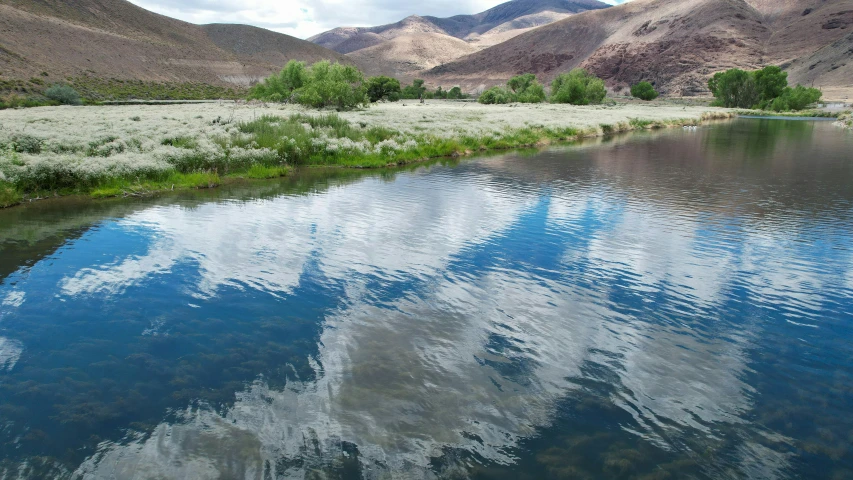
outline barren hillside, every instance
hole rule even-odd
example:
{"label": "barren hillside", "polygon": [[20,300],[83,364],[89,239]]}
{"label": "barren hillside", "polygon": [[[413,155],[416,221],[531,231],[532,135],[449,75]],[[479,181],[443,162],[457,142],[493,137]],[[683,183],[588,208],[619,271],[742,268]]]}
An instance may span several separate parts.
{"label": "barren hillside", "polygon": [[[472,90],[500,83],[515,74],[533,72],[548,80],[561,72],[580,66],[588,68],[606,80],[609,86],[618,90],[641,80],[653,81],[663,92],[678,95],[692,95],[706,92],[706,80],[713,72],[732,67],[754,68],[768,64],[780,64],[789,69],[792,81],[813,82],[817,86],[837,87],[851,84],[842,78],[852,65],[846,39],[853,28],[853,0],[784,0],[780,2],[760,0],[636,0],[629,3],[603,10],[585,12],[555,23],[538,28],[494,46],[433,69],[426,75],[433,83],[460,84]],[[815,64],[806,60],[813,57]]]}
{"label": "barren hillside", "polygon": [[472,53],[478,49],[462,40],[438,33],[416,33],[400,36],[371,47],[358,50],[348,55],[362,67],[367,75],[389,75],[407,80],[413,72],[424,70],[446,63],[466,54]]}
{"label": "barren hillside", "polygon": [[163,82],[196,82],[227,86],[245,85],[278,69],[289,59],[318,60],[324,58],[350,62],[346,57],[305,41],[259,28],[237,25],[213,25],[202,27],[155,14],[123,0],[80,0],[72,2],[57,0],[0,0],[0,73],[3,79],[27,79],[47,73],[47,82],[71,76],[89,75],[94,77]]}

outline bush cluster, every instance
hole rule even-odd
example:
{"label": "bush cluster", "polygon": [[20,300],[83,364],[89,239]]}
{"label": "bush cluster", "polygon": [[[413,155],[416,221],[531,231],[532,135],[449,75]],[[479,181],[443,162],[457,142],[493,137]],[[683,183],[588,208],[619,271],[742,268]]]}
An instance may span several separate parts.
{"label": "bush cluster", "polygon": [[788,87],[787,73],[777,66],[768,66],[760,70],[748,71],[733,69],[716,73],[708,82],[709,88],[716,99],[713,105],[734,108],[749,108],[779,111],[800,110],[820,100],[822,93],[817,89],[804,87],[798,84],[795,88]]}
{"label": "bush cluster", "polygon": [[606,91],[604,81],[583,69],[578,68],[573,70],[568,73],[561,74],[552,82],[551,91],[551,103],[566,103],[576,105],[600,104],[606,96]]}
{"label": "bush cluster", "polygon": [[540,103],[546,100],[546,94],[544,88],[537,80],[534,74],[528,73],[514,77],[507,82],[507,87],[493,87],[482,93],[478,99],[479,102],[485,104],[504,104],[517,102],[522,103]]}
{"label": "bush cluster", "polygon": [[54,84],[45,90],[44,95],[49,99],[65,105],[81,105],[82,101],[78,92],[70,86],[65,84]]}
{"label": "bush cluster", "polygon": [[374,103],[382,100],[394,102],[399,100],[402,94],[401,87],[399,80],[385,76],[377,76],[367,80],[366,84],[367,94],[370,102]]}
{"label": "bush cluster", "polygon": [[291,60],[278,74],[274,74],[250,89],[249,98],[275,102],[292,102],[316,108],[333,107],[339,110],[348,110],[368,103],[367,87],[362,73],[354,66],[321,61],[309,66],[302,62]]}
{"label": "bush cluster", "polygon": [[631,95],[642,100],[649,101],[656,99],[659,95],[651,83],[644,81],[631,87]]}

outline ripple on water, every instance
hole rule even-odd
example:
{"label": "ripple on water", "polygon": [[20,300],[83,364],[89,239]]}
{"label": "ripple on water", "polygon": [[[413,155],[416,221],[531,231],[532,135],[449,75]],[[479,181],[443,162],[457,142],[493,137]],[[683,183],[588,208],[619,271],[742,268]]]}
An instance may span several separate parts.
{"label": "ripple on water", "polygon": [[[558,149],[524,157],[513,154],[338,182],[324,179],[308,194],[294,194],[284,179],[280,193],[257,198],[240,191],[217,198],[151,204],[105,218],[2,280],[1,352],[4,435],[17,441],[0,467],[37,457],[87,478],[250,478],[322,476],[378,478],[563,478],[630,478],[652,475],[692,478],[815,478],[818,473],[843,477],[852,464],[846,445],[851,429],[853,272],[849,136],[814,123],[750,123],[744,120],[703,129],[618,137],[608,144]],[[756,143],[758,129],[768,138]]]}

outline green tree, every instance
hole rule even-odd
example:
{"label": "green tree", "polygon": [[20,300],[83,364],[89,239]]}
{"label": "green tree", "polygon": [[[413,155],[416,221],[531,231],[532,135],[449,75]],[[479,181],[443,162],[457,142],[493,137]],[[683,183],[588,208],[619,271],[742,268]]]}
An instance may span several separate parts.
{"label": "green tree", "polygon": [[252,87],[249,92],[249,99],[255,99],[280,102],[292,100],[295,92],[303,87],[307,81],[309,74],[308,68],[304,62],[290,60],[279,73],[270,76]]}
{"label": "green tree", "polygon": [[733,108],[752,108],[758,105],[761,97],[755,77],[752,73],[739,69],[731,69],[724,72],[718,72],[709,80],[708,84],[709,88],[716,99],[713,105]]}
{"label": "green tree", "polygon": [[580,105],[597,104],[602,102],[606,95],[606,91],[604,81],[583,69],[579,68],[566,73],[561,74],[552,82],[551,91],[551,103],[566,103],[576,105]]}
{"label": "green tree", "polygon": [[546,96],[544,88],[537,80],[535,74],[528,73],[511,78],[507,83],[507,85],[514,95],[516,101],[523,103],[539,103],[545,100]]}
{"label": "green tree", "polygon": [[822,96],[822,92],[817,89],[804,87],[800,84],[793,88],[787,87],[782,91],[781,95],[772,101],[768,108],[775,111],[795,111],[802,110],[810,105],[819,101]]}
{"label": "green tree", "polygon": [[326,61],[320,61],[310,67],[305,85],[296,92],[296,98],[298,103],[318,108],[333,106],[339,109],[350,109],[360,105],[364,105],[369,102],[364,84],[363,74],[354,66]]}
{"label": "green tree", "polygon": [[503,87],[495,86],[483,92],[478,98],[478,102],[482,104],[508,104],[517,101],[516,95],[511,91]]}
{"label": "green tree", "polygon": [[385,76],[377,76],[367,80],[366,85],[366,89],[369,100],[374,103],[383,100],[394,102],[399,100],[402,94],[401,87],[399,80]]}
{"label": "green tree", "polygon": [[320,61],[307,68],[303,62],[290,61],[280,73],[271,76],[250,90],[249,98],[271,101],[293,101],[300,104],[318,108],[333,107],[340,109],[350,109],[368,102],[363,75],[355,66]]}
{"label": "green tree", "polygon": [[419,99],[423,96],[426,91],[426,87],[424,87],[424,79],[415,79],[412,84],[403,88],[403,98],[410,99]]}
{"label": "green tree", "polygon": [[789,75],[777,66],[768,66],[762,69],[752,72],[758,93],[759,99],[759,107],[766,108],[775,99],[783,94],[788,85],[787,76]]}
{"label": "green tree", "polygon": [[507,85],[514,93],[519,94],[523,93],[526,90],[536,81],[536,76],[531,73],[527,73],[511,78],[507,83]]}
{"label": "green tree", "polygon": [[460,87],[458,86],[454,86],[448,91],[447,98],[450,99],[458,99],[462,97],[462,92]]}
{"label": "green tree", "polygon": [[648,101],[653,100],[659,96],[658,92],[654,88],[651,83],[644,81],[631,87],[631,94],[633,97]]}
{"label": "green tree", "polygon": [[798,85],[793,88],[788,87],[787,73],[777,66],[768,66],[759,70],[749,71],[734,69],[716,73],[709,81],[709,88],[716,98],[714,105],[736,108],[758,108],[778,111],[801,110],[818,101],[822,95],[818,89],[808,88]]}

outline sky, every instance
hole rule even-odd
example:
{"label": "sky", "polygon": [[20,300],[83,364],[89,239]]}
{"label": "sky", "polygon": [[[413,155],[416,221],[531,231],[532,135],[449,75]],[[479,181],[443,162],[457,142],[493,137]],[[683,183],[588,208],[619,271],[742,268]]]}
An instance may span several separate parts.
{"label": "sky", "polygon": [[[412,14],[446,17],[461,14],[471,14],[480,12],[504,2],[506,0],[432,0],[425,2],[401,2],[397,0],[129,0],[134,4],[163,15],[198,24],[217,23],[236,23],[253,25],[301,38],[306,38],[339,26],[372,26],[396,22]],[[629,0],[602,0],[606,3],[617,4]]]}

